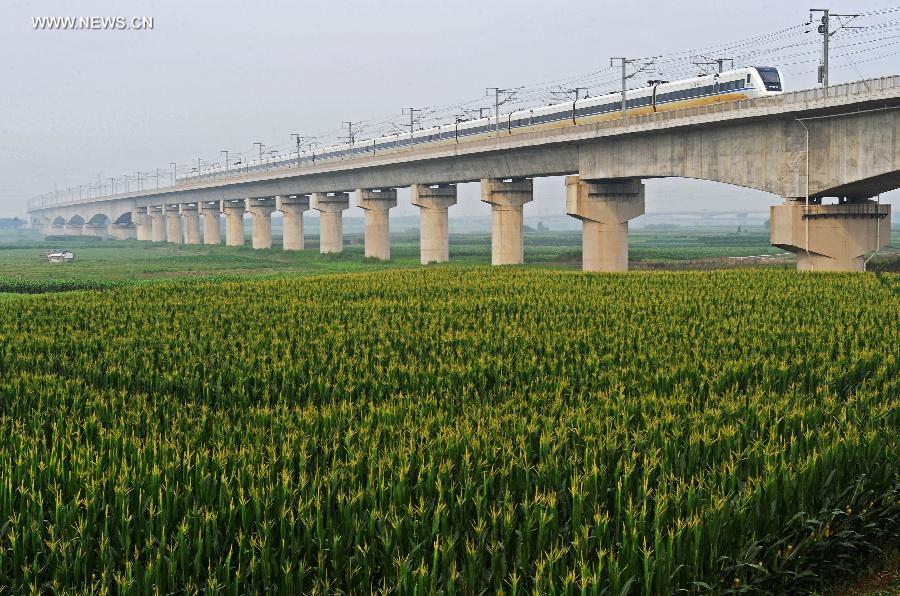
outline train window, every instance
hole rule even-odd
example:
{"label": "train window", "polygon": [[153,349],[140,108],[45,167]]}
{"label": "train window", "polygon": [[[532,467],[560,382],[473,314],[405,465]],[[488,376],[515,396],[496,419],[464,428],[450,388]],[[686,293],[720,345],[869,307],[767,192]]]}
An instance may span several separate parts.
{"label": "train window", "polygon": [[751,82],[751,74],[748,74],[746,80],[747,84],[750,84]]}

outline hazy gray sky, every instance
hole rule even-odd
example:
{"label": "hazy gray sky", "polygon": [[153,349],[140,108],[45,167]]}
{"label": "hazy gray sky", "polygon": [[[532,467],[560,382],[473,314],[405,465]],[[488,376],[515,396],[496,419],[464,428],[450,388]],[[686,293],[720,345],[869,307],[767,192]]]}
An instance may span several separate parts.
{"label": "hazy gray sky", "polygon": [[[0,13],[0,216],[24,215],[26,200],[33,195],[113,176],[205,160],[220,159],[220,149],[248,155],[254,152],[253,141],[287,149],[292,131],[314,134],[335,130],[343,120],[380,122],[393,118],[400,124],[403,106],[430,107],[464,102],[483,95],[485,86],[520,87],[606,69],[611,56],[654,56],[724,45],[806,22],[810,4],[793,0],[735,2],[696,0],[635,2],[503,0],[256,1],[211,0],[4,2]],[[726,209],[762,210],[778,198],[709,182],[667,180],[648,182],[647,211]],[[900,13],[874,16],[860,23],[889,22],[881,31],[841,42],[845,56],[833,59],[832,83],[900,72],[899,25]],[[35,31],[32,16],[96,16],[153,17],[152,31]],[[789,89],[813,87],[819,46],[794,44],[815,41],[815,33],[798,32],[785,40],[775,65],[784,67]],[[526,207],[526,214],[564,214],[562,180],[538,181],[535,202]],[[829,7],[838,12],[868,12],[892,7],[892,1],[847,1]],[[489,212],[469,188],[461,202],[466,214]],[[415,214],[402,194],[397,214]],[[592,87],[592,94],[610,90],[614,85]]]}

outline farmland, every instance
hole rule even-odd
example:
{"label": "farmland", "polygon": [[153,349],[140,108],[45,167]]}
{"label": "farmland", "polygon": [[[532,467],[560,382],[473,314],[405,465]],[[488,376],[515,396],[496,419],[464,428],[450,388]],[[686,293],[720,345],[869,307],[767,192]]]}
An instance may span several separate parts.
{"label": "farmland", "polygon": [[896,543],[900,524],[900,330],[900,279],[895,275],[803,275],[773,270],[592,275],[549,269],[457,266],[257,279],[179,279],[6,299],[0,318],[0,547],[0,583],[11,591],[65,591],[362,592],[392,589],[399,593],[546,592],[636,594],[811,590],[884,544]]}
{"label": "farmland", "polygon": [[[307,240],[307,250],[293,253],[281,250],[278,237],[272,250],[253,250],[250,246],[236,247],[137,242],[105,241],[93,238],[44,239],[34,232],[0,232],[0,280],[18,279],[54,281],[127,281],[217,275],[242,276],[263,276],[355,272],[414,267],[419,265],[418,231],[400,231],[392,235],[392,261],[384,263],[363,257],[363,237],[361,233],[347,233],[344,253],[332,255],[318,254],[318,237],[310,236]],[[739,235],[732,229],[707,229],[700,228],[661,232],[647,231],[632,234],[631,253],[635,268],[686,268],[704,266],[703,259],[716,259],[719,267],[729,257],[777,253],[782,251],[769,246],[768,231],[762,228],[751,228]],[[529,233],[526,244],[526,262],[535,265],[573,269],[580,265],[581,237],[579,232],[555,231],[543,233]],[[490,233],[451,233],[450,240],[451,266],[490,264]],[[41,252],[52,248],[75,250],[76,261],[62,267],[48,266],[40,260]]]}

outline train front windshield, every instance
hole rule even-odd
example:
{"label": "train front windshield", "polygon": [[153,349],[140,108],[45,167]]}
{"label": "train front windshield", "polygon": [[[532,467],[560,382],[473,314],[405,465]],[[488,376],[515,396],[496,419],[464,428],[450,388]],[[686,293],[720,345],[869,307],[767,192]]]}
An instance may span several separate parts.
{"label": "train front windshield", "polygon": [[764,84],[767,91],[782,91],[782,87],[780,77],[777,69],[772,67],[755,67],[760,76]]}

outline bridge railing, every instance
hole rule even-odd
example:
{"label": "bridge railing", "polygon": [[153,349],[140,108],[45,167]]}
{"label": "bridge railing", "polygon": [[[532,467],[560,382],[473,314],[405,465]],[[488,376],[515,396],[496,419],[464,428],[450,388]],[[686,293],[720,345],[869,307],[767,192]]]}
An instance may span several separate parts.
{"label": "bridge railing", "polygon": [[[805,102],[828,98],[845,97],[867,93],[877,92],[900,88],[900,76],[887,76],[878,78],[868,79],[831,86],[827,88],[819,88],[788,92],[778,97],[780,103],[787,104],[799,102]],[[777,98],[767,98],[769,100]]]}

